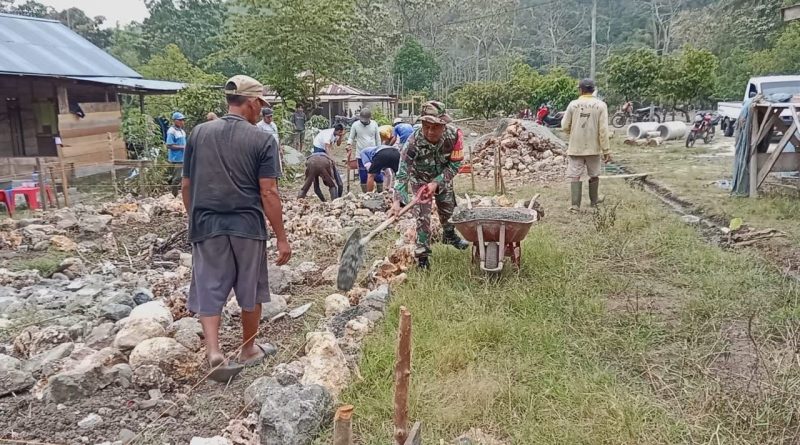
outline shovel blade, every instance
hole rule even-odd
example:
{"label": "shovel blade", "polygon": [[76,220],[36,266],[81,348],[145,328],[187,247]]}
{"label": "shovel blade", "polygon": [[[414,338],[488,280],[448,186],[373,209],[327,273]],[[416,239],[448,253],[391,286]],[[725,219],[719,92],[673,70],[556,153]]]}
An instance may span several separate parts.
{"label": "shovel blade", "polygon": [[361,230],[357,228],[351,232],[346,241],[340,259],[339,268],[337,278],[337,288],[342,291],[348,291],[353,288],[360,268],[363,263],[363,259],[364,249],[360,242],[361,236]]}

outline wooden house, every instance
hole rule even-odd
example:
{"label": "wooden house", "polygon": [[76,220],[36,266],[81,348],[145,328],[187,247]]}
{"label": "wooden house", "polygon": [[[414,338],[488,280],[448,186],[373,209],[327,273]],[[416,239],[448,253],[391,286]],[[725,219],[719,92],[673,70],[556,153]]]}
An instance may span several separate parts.
{"label": "wooden house", "polygon": [[124,142],[119,133],[122,118],[120,102],[120,94],[159,94],[172,94],[183,88],[183,84],[143,79],[141,75],[57,21],[4,14],[0,14],[0,183],[29,176],[36,166],[36,158],[46,158],[46,162],[58,162],[69,167],[71,171],[96,170],[98,166],[110,165],[112,153],[115,158],[124,160],[127,156]]}

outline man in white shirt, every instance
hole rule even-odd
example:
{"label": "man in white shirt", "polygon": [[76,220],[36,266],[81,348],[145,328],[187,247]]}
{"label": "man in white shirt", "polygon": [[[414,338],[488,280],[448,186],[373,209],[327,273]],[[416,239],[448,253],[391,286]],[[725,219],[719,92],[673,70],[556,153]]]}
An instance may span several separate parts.
{"label": "man in white shirt", "polygon": [[366,193],[367,189],[366,179],[367,177],[367,171],[361,160],[361,150],[381,145],[380,131],[377,123],[371,119],[371,111],[368,109],[363,109],[360,114],[359,121],[353,123],[351,127],[347,146],[348,158],[352,151],[354,141],[355,142],[356,154],[356,159],[358,159],[359,171],[360,177],[365,178],[361,183],[362,192]]}
{"label": "man in white shirt", "polygon": [[273,111],[270,107],[265,107],[261,109],[262,115],[262,120],[257,123],[256,126],[263,131],[274,136],[280,148],[280,142],[278,130],[277,126],[273,120]]}

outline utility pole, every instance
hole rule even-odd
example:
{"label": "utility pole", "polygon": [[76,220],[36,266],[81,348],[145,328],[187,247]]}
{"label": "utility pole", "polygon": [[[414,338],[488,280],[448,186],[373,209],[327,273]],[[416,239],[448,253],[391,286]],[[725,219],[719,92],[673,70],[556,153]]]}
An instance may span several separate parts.
{"label": "utility pole", "polygon": [[591,23],[591,47],[590,70],[590,77],[596,81],[596,53],[597,41],[596,37],[597,29],[597,0],[592,0],[593,4],[592,6]]}

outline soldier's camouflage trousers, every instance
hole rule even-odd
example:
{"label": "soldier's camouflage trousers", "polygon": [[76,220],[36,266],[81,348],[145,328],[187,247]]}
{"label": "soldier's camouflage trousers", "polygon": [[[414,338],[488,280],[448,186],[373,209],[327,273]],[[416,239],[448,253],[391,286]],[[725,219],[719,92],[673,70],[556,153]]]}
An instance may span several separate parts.
{"label": "soldier's camouflage trousers", "polygon": [[[419,257],[428,256],[431,252],[430,244],[431,232],[431,225],[430,221],[432,212],[432,202],[421,204],[417,204],[413,210],[416,221],[417,234],[415,256]],[[442,227],[445,232],[454,230],[453,225],[448,222],[453,214],[456,204],[456,198],[451,184],[448,184],[443,188],[438,189],[434,198]],[[421,188],[427,185],[426,183],[411,183],[411,187],[414,194]]]}

